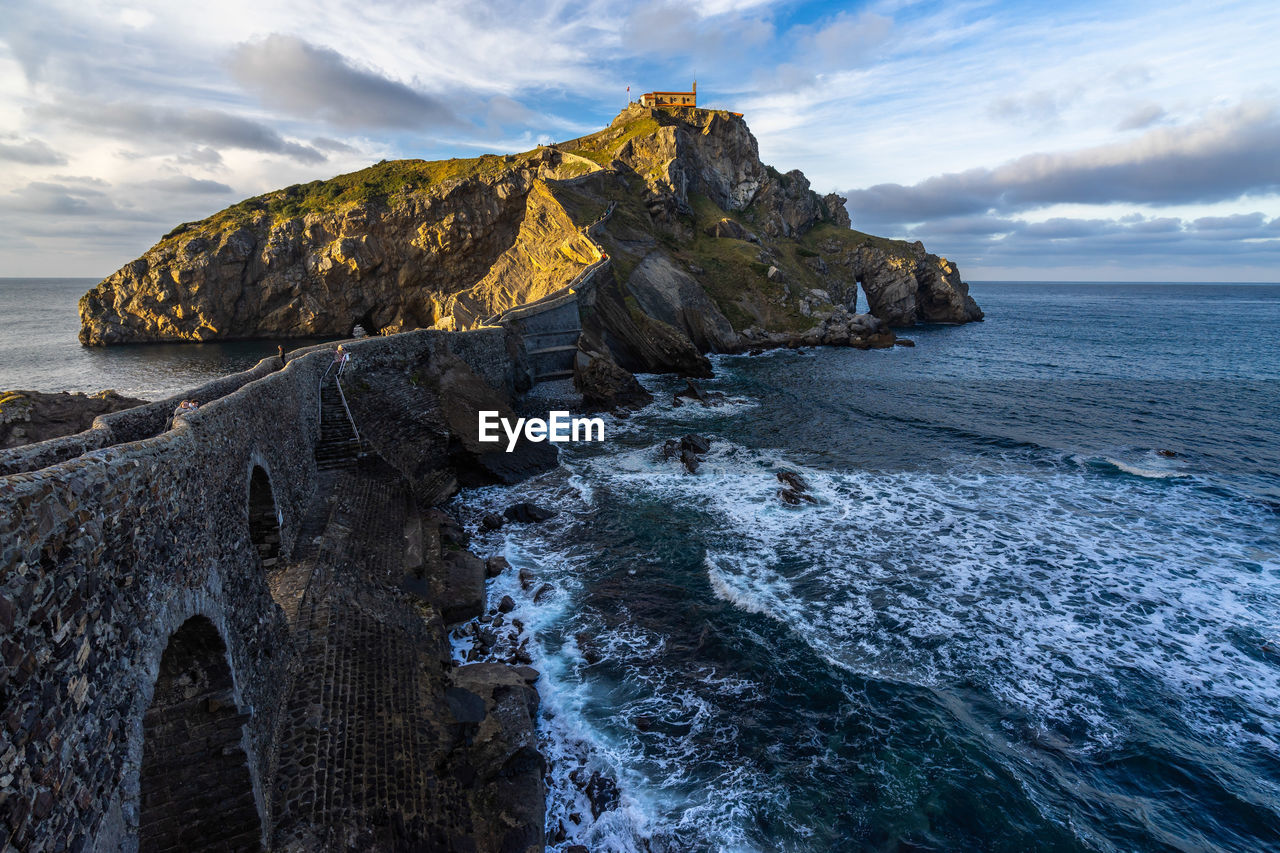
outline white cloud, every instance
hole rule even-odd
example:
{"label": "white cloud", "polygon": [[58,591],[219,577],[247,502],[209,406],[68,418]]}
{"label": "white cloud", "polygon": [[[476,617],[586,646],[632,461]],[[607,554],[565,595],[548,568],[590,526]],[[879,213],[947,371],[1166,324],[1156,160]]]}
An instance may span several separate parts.
{"label": "white cloud", "polygon": [[[1257,0],[1219,4],[1211,13],[1195,3],[1113,5],[1101,16],[1093,6],[885,1],[835,9],[798,0],[640,0],[494,0],[477,4],[442,0],[225,0],[216,4],[177,4],[160,0],[8,0],[0,24],[0,170],[0,230],[19,228],[0,250],[0,262],[9,273],[47,271],[47,257],[69,257],[73,240],[57,217],[74,215],[95,247],[96,273],[104,274],[142,251],[172,223],[208,214],[226,200],[213,185],[248,194],[352,170],[385,156],[447,157],[576,136],[606,122],[621,104],[626,84],[635,91],[682,85],[697,72],[703,101],[745,112],[766,160],[783,169],[801,167],[818,190],[897,184],[910,190],[937,176],[986,170],[988,179],[1024,194],[1050,183],[1018,171],[1042,168],[1062,177],[1131,166],[1079,161],[1080,152],[1174,162],[1176,144],[1211,146],[1185,136],[1241,104],[1280,101],[1280,61],[1263,33],[1280,30],[1280,7]],[[1148,170],[1148,190],[1128,184],[1123,204],[1062,188],[995,218],[1035,223],[1056,216],[1083,221],[1117,219],[1138,210],[1145,218],[1125,232],[1133,236],[1163,217],[1185,222],[1262,212],[1273,223],[1280,210],[1275,196],[1210,202],[1213,193],[1155,191],[1217,181],[1222,191],[1236,185],[1225,172],[1163,176]],[[994,224],[971,209],[934,230],[942,242]],[[1258,131],[1246,122],[1222,126],[1217,150],[1228,151],[1232,135]],[[98,176],[109,186],[95,187],[53,177],[56,172]],[[208,193],[172,191],[182,179],[207,188]],[[1186,240],[1204,231],[1188,225],[1178,230]],[[1131,146],[1155,146],[1147,157]]]}

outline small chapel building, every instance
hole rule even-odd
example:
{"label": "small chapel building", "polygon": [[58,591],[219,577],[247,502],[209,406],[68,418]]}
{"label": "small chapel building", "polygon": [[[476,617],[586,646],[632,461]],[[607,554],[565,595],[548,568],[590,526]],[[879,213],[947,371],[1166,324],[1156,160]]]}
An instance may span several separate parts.
{"label": "small chapel building", "polygon": [[692,86],[692,91],[681,92],[656,91],[643,94],[640,99],[640,103],[646,107],[696,107],[696,79]]}

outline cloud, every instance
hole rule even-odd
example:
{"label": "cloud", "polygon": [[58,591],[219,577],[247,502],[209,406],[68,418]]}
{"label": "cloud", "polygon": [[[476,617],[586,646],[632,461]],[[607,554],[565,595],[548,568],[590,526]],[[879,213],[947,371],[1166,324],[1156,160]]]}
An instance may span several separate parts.
{"label": "cloud", "polygon": [[0,160],[32,165],[65,165],[68,161],[64,155],[54,150],[43,141],[36,139],[29,139],[24,141],[13,143],[0,141]]}
{"label": "cloud", "polygon": [[322,151],[334,153],[347,154],[356,153],[358,149],[353,146],[338,140],[326,137],[317,137],[311,140],[311,145]]}
{"label": "cloud", "polygon": [[812,51],[815,57],[825,68],[846,68],[863,64],[869,56],[885,43],[894,27],[892,18],[867,11],[856,14],[842,12],[813,32],[803,44],[802,51]]}
{"label": "cloud", "polygon": [[34,181],[11,192],[6,209],[31,214],[50,214],[76,217],[117,213],[118,209],[103,191],[83,185]]}
{"label": "cloud", "polygon": [[1041,90],[1022,95],[1008,96],[1002,97],[991,103],[987,111],[991,117],[1012,122],[1045,123],[1056,121],[1062,112],[1081,98],[1084,90],[1079,85],[1061,91]]}
{"label": "cloud", "polygon": [[1153,103],[1137,108],[1117,125],[1116,129],[1122,131],[1142,129],[1151,126],[1167,116],[1165,110],[1157,104]]}
{"label": "cloud", "polygon": [[155,189],[170,193],[176,193],[192,195],[221,194],[228,194],[234,192],[233,188],[226,184],[211,180],[195,178],[183,175],[149,181],[142,185],[148,188]]}
{"label": "cloud", "polygon": [[211,169],[223,166],[224,162],[221,153],[216,149],[206,146],[197,145],[186,152],[174,156],[173,161],[182,165],[191,165]]}
{"label": "cloud", "polygon": [[1215,114],[1186,126],[1154,129],[1129,142],[1055,154],[1029,154],[994,168],[979,168],[932,177],[911,186],[883,184],[848,192],[850,213],[856,220],[883,223],[907,223],[994,211],[1006,214],[1061,203],[1101,204],[1119,202],[1160,205],[1215,202],[1280,191],[1280,114],[1273,104],[1253,103]]}
{"label": "cloud", "polygon": [[1035,277],[1043,278],[1058,269],[1073,269],[1096,278],[1101,267],[1117,268],[1117,264],[1144,263],[1145,277],[1151,277],[1150,270],[1182,267],[1221,272],[1222,265],[1251,265],[1260,269],[1272,268],[1280,259],[1280,217],[1270,218],[1261,212],[1190,220],[1174,217],[1123,216],[1118,218],[1090,218],[1056,217],[1039,223],[993,216],[965,218],[968,228],[950,227],[956,220],[943,220],[909,228],[897,236],[922,241],[932,250],[961,261],[967,277],[981,278],[983,274],[974,275],[974,270],[1039,269]]}
{"label": "cloud", "polygon": [[68,99],[58,104],[40,108],[39,113],[48,118],[65,120],[99,133],[108,133],[132,140],[157,140],[234,148],[284,155],[302,163],[317,164],[325,161],[326,157],[314,148],[287,140],[274,130],[259,122],[222,111],[204,108],[187,109],[118,102],[100,102],[82,99]]}
{"label": "cloud", "polygon": [[340,128],[384,128],[417,129],[428,127],[455,126],[461,123],[442,100],[371,71],[357,67],[333,49],[312,45],[294,36],[274,34],[262,40],[244,43],[235,49],[230,60],[230,70],[236,81],[259,97],[265,105],[305,118],[315,118]]}
{"label": "cloud", "polygon": [[1267,217],[1261,211],[1251,213],[1217,217],[1202,217],[1193,221],[1193,226],[1199,231],[1215,231],[1249,229],[1259,229],[1265,225]]}
{"label": "cloud", "polygon": [[[636,55],[669,57],[675,55],[692,54],[711,67],[724,69],[733,63],[750,60],[757,55],[757,49],[767,46],[775,37],[774,25],[757,11],[756,4],[712,4],[700,15],[686,3],[669,0],[651,0],[636,7],[624,23],[622,37],[624,46]],[[683,88],[684,82],[677,80],[654,88]]]}

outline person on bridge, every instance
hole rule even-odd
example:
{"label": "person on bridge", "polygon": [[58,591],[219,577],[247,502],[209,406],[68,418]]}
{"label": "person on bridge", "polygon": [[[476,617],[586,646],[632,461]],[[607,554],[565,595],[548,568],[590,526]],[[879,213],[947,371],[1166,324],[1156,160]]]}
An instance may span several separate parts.
{"label": "person on bridge", "polygon": [[198,408],[198,402],[192,399],[187,399],[180,402],[175,410],[169,424],[170,429],[177,425],[179,418],[183,417]]}
{"label": "person on bridge", "polygon": [[340,378],[350,359],[350,355],[340,343],[335,351],[333,363],[338,367],[337,374]]}

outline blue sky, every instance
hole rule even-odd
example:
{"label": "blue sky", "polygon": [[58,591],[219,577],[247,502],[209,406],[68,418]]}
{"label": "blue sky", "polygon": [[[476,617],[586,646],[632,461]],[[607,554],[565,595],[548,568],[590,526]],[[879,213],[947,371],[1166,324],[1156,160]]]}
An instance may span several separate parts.
{"label": "blue sky", "polygon": [[176,222],[200,218],[243,197],[398,157],[439,158],[518,150],[604,126],[625,103],[626,91],[682,88],[697,74],[701,103],[744,112],[767,162],[784,171],[800,167],[818,191],[847,194],[855,228],[915,240],[957,262],[967,279],[1280,280],[1280,3],[771,2],[767,0],[418,2],[225,0],[206,4],[7,0],[0,22],[0,275],[106,275],[143,252]]}

